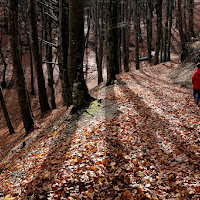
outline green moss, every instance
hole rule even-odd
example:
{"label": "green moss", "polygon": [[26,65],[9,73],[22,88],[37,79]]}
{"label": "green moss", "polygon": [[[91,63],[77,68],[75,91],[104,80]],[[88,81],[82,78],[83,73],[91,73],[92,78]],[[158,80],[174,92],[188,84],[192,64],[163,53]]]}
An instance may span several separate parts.
{"label": "green moss", "polygon": [[99,100],[94,100],[96,101],[92,101],[89,106],[87,110],[83,113],[83,116],[89,118],[94,116],[95,114],[96,113],[100,110],[101,106],[101,104],[97,101]]}

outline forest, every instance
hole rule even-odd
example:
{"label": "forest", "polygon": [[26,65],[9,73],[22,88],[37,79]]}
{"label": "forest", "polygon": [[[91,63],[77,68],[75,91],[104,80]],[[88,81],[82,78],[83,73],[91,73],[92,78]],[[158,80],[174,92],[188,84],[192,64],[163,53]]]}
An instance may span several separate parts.
{"label": "forest", "polygon": [[75,199],[129,200],[189,199],[200,200],[200,124],[199,119],[200,111],[193,97],[191,78],[200,60],[200,37],[199,33],[200,7],[200,0],[36,0],[0,0],[0,199],[4,200]]}

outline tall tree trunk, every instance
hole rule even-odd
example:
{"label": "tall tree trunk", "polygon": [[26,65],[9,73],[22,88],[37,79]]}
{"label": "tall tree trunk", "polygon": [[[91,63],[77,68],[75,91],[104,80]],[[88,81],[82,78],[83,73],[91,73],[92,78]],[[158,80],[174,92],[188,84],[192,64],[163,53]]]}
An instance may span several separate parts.
{"label": "tall tree trunk", "polygon": [[162,64],[163,60],[163,54],[164,44],[163,31],[164,30],[161,30],[160,43],[160,61]]}
{"label": "tall tree trunk", "polygon": [[168,24],[169,22],[168,34],[167,49],[167,61],[170,61],[171,59],[170,55],[171,53],[171,38],[172,32],[171,34],[172,28],[172,16],[173,4],[174,0],[169,0],[169,20]]}
{"label": "tall tree trunk", "polygon": [[151,51],[152,49],[152,27],[153,11],[153,4],[152,0],[148,0],[146,4],[147,10],[147,18],[146,16],[147,20],[146,19],[147,27],[147,42],[148,58],[148,62],[151,63],[152,59]]}
{"label": "tall tree trunk", "polygon": [[113,83],[115,79],[115,64],[114,60],[115,56],[115,51],[113,42],[114,42],[113,38],[113,34],[112,27],[113,29],[112,16],[112,0],[105,0],[105,4],[106,8],[105,10],[106,22],[106,58],[107,76],[107,85],[113,84]]}
{"label": "tall tree trunk", "polygon": [[39,49],[38,33],[37,28],[37,22],[36,5],[36,1],[34,0],[28,0],[29,8],[30,29],[31,39],[31,45],[33,56],[34,65],[36,70],[37,77],[37,81],[39,94],[39,99],[41,111],[41,115],[43,115],[46,111],[50,110],[49,104],[48,103],[48,99],[46,91],[44,75],[42,65],[42,58]]}
{"label": "tall tree trunk", "polygon": [[157,28],[156,39],[156,43],[155,56],[154,65],[157,65],[159,62],[160,45],[161,40],[162,28],[162,0],[157,0],[156,2],[156,6],[157,22]]}
{"label": "tall tree trunk", "polygon": [[[50,98],[51,108],[54,109],[56,108],[56,105],[54,91],[54,86],[53,71],[52,62],[53,58],[52,53],[52,46],[51,46],[47,44],[45,48],[46,48],[46,57],[47,65],[48,81],[48,86],[50,94]],[[46,28],[45,33],[46,31],[46,35],[45,37],[48,42],[52,43],[52,23],[50,18],[48,17],[46,21]]]}
{"label": "tall tree trunk", "polygon": [[188,23],[189,27],[188,26],[189,30],[189,33],[190,37],[195,37],[194,29],[193,18],[193,14],[194,4],[194,0],[188,0],[188,7],[189,21],[189,25]]}
{"label": "tall tree trunk", "polygon": [[167,45],[168,39],[169,25],[169,10],[170,0],[168,0],[166,3],[166,16],[165,23],[164,38],[164,44],[163,49],[164,53],[163,51],[164,56],[163,61],[166,62],[167,60]]}
{"label": "tall tree trunk", "polygon": [[184,6],[183,15],[183,20],[184,30],[186,41],[190,41],[189,34],[188,35],[187,21],[186,13],[187,9],[186,10],[187,4],[187,0],[184,0],[184,4],[183,8]]}
{"label": "tall tree trunk", "polygon": [[21,111],[22,118],[24,125],[24,127],[27,133],[33,128],[34,124],[31,108],[27,91],[25,79],[20,58],[18,39],[19,35],[18,28],[18,1],[16,0],[9,0],[9,28],[9,33],[11,49],[11,52],[13,64],[14,73],[16,81],[18,98]]}
{"label": "tall tree trunk", "polygon": [[136,70],[139,70],[140,69],[139,62],[139,37],[138,39],[139,35],[139,21],[138,17],[139,19],[138,6],[138,0],[134,0],[134,35],[135,41],[134,39],[135,43],[135,60]]}
{"label": "tall tree trunk", "polygon": [[30,94],[35,95],[34,82],[34,78],[33,63],[33,58],[31,46],[29,37],[30,37],[28,34],[27,39],[28,37],[28,42],[29,48],[28,46],[29,50],[29,54],[30,62],[31,76],[31,90]]}
{"label": "tall tree trunk", "polygon": [[118,0],[112,0],[112,31],[113,43],[112,47],[114,55],[113,54],[114,64],[113,62],[114,66],[114,71],[115,75],[118,74],[119,74],[119,70],[118,55]]}
{"label": "tall tree trunk", "polygon": [[84,79],[83,68],[83,64],[84,42],[84,0],[70,0],[69,15],[69,52],[68,56],[69,74],[70,86],[72,91],[73,105],[73,109],[75,110],[80,109],[86,105],[93,98],[89,95],[88,90]]}
{"label": "tall tree trunk", "polygon": [[[118,25],[119,26],[118,29],[118,34],[117,32],[118,36],[117,34],[118,40],[118,47],[117,45],[118,54],[117,52],[118,58],[118,64],[119,68],[118,70],[120,74],[122,71],[122,62],[121,58],[122,54],[121,50],[122,38],[122,28]],[[121,24],[122,22],[122,11],[121,13],[122,9],[122,4],[120,3],[118,3],[118,9],[117,7],[118,11],[118,24]]]}
{"label": "tall tree trunk", "polygon": [[[100,84],[103,80],[102,68],[103,54],[103,40],[102,23],[103,23],[102,19],[103,13],[103,8],[101,11],[101,20],[99,23],[99,13],[100,13],[99,9],[99,5],[98,0],[95,0],[94,5],[94,23],[95,41],[95,46],[96,60],[98,76],[98,84]],[[103,4],[102,6],[104,6]]]}
{"label": "tall tree trunk", "polygon": [[63,105],[65,105],[70,106],[72,103],[72,92],[70,88],[69,78],[68,71],[69,71],[68,66],[68,59],[69,39],[69,0],[59,0],[59,44],[58,53],[59,51],[58,58],[60,74],[62,89],[62,93]]}
{"label": "tall tree trunk", "polygon": [[185,35],[183,30],[182,17],[182,0],[178,0],[178,25],[180,38],[182,50],[185,48],[186,38],[185,40]]}
{"label": "tall tree trunk", "polygon": [[126,1],[127,2],[123,2],[122,7],[122,17],[124,25],[123,24],[122,33],[122,50],[124,70],[125,72],[129,72],[129,46],[126,45],[129,45],[129,41],[128,28],[129,24],[128,23],[128,2]]}
{"label": "tall tree trunk", "polygon": [[15,133],[14,129],[11,122],[7,109],[3,96],[1,86],[0,88],[0,100],[2,109],[7,123],[7,125],[11,136],[14,132]]}

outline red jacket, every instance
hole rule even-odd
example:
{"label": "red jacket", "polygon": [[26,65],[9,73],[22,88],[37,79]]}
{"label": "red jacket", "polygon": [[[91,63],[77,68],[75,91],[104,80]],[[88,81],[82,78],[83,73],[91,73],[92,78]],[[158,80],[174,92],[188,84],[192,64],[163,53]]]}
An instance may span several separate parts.
{"label": "red jacket", "polygon": [[192,77],[193,90],[194,89],[200,90],[200,68],[197,68],[197,69],[194,73]]}

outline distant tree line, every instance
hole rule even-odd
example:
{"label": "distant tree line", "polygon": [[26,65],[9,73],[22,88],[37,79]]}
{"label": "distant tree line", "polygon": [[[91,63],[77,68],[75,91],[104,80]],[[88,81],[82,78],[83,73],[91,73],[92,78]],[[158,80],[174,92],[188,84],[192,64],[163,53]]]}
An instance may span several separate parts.
{"label": "distant tree line", "polygon": [[[31,130],[34,125],[34,121],[29,98],[29,95],[38,95],[41,112],[41,116],[50,109],[56,109],[54,74],[54,66],[58,64],[62,90],[63,105],[73,105],[75,111],[80,109],[86,105],[92,98],[89,93],[84,76],[83,58],[86,50],[92,45],[95,52],[96,60],[98,84],[103,83],[103,61],[105,60],[107,75],[106,85],[113,84],[116,78],[116,74],[130,71],[130,48],[134,46],[134,60],[136,69],[140,70],[140,61],[146,60],[150,63],[156,64],[170,60],[172,31],[175,27],[179,32],[181,49],[185,49],[185,44],[195,37],[193,18],[194,0],[88,0],[1,0],[0,5],[3,11],[3,15],[0,19],[0,56],[3,66],[3,70],[1,86],[7,88],[6,77],[7,63],[5,53],[2,48],[2,38],[3,34],[9,34],[10,49],[16,86],[22,119],[27,133]],[[30,68],[31,90],[28,94],[22,63],[24,45],[28,49],[30,60]],[[43,68],[43,64],[46,64],[48,77],[45,81]],[[146,55],[140,54],[141,44],[145,47]],[[1,90],[0,89],[2,107],[6,108]],[[34,71],[36,72],[37,88],[34,88]],[[8,120],[8,112],[4,108]],[[10,127],[10,133],[15,132]],[[135,38],[132,45],[131,38]]]}

